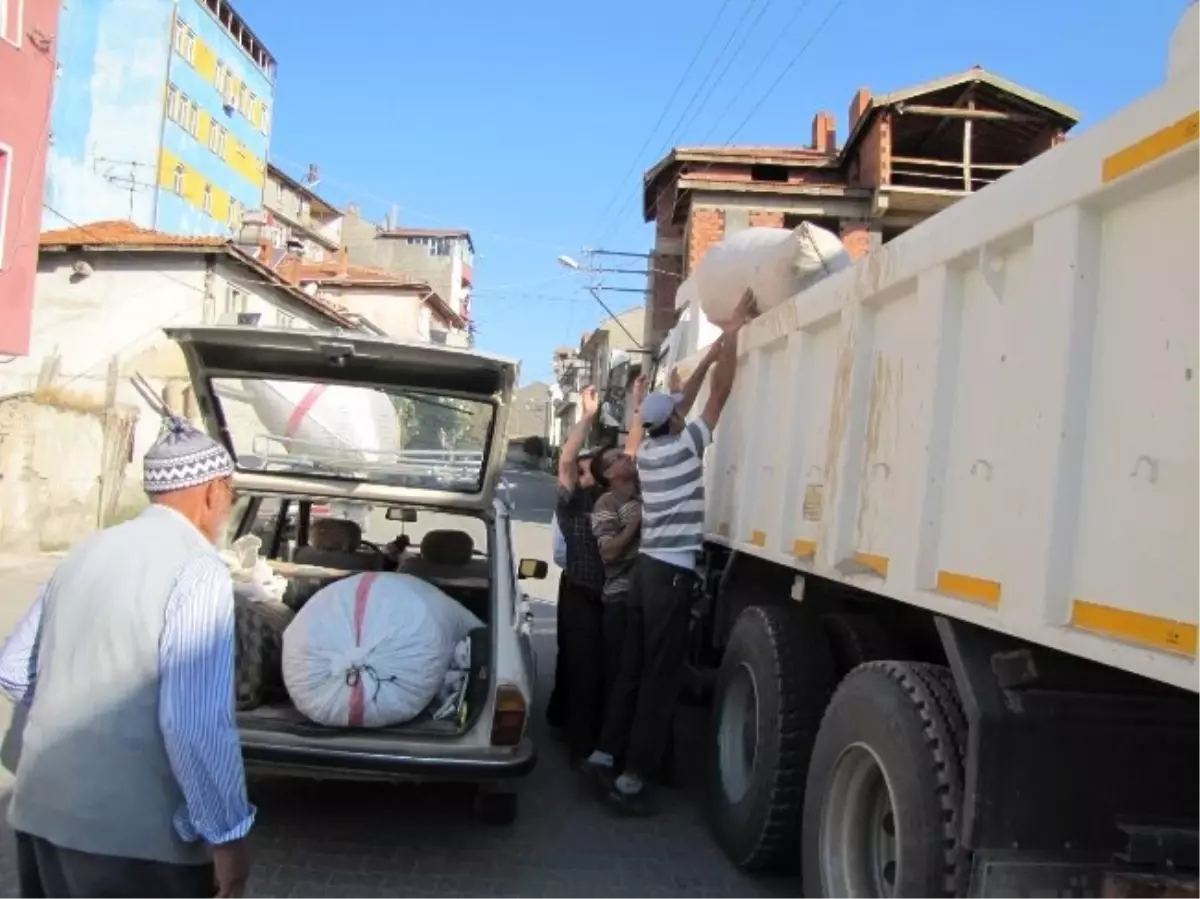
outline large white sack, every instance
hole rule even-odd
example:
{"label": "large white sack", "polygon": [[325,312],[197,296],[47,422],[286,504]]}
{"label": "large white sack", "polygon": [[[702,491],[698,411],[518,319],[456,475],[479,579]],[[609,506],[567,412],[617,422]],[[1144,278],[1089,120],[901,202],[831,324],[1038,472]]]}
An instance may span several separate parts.
{"label": "large white sack", "polygon": [[297,442],[295,453],[303,455],[322,449],[338,450],[340,456],[347,454],[368,461],[377,461],[377,453],[395,453],[401,448],[401,432],[398,414],[389,397],[380,391],[361,387],[247,379],[242,383],[254,410],[268,434]]}
{"label": "large white sack", "polygon": [[767,311],[824,277],[849,266],[851,261],[840,239],[829,231],[804,222],[793,230],[753,227],[736,232],[709,250],[692,275],[703,311],[710,320],[719,325],[730,320],[747,288],[753,290],[759,311]]}
{"label": "large white sack", "polygon": [[455,645],[482,623],[476,616],[432,584],[410,575],[393,573],[367,573],[340,580],[318,591],[302,608],[283,635],[283,681],[296,708],[311,721],[328,726],[381,727],[407,722],[422,712],[436,696],[453,657]]}

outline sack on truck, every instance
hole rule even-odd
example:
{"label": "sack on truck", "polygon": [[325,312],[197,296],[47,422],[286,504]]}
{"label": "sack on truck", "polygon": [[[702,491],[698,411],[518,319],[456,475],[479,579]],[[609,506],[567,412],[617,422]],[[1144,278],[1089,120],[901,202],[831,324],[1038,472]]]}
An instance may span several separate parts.
{"label": "sack on truck", "polygon": [[830,274],[849,267],[852,263],[840,239],[829,231],[805,222],[792,230],[752,227],[736,232],[710,249],[691,276],[704,314],[715,324],[720,325],[729,321],[746,290],[753,290],[760,313],[771,309]]}
{"label": "sack on truck", "polygon": [[301,609],[283,635],[283,677],[291,701],[304,716],[319,724],[340,727],[384,727],[404,723],[416,717],[435,699],[453,659],[455,646],[482,623],[474,614],[432,584],[410,575],[391,573],[367,573],[340,580],[318,591]]}

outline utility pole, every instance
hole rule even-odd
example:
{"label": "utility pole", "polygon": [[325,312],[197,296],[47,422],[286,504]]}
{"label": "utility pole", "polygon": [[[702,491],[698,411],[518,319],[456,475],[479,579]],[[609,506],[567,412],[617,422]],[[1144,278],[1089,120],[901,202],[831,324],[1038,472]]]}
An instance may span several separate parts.
{"label": "utility pole", "polygon": [[[134,209],[137,190],[154,189],[157,185],[154,181],[148,180],[143,181],[138,176],[140,170],[155,168],[149,164],[131,160],[116,160],[97,157],[94,161],[94,170],[112,185],[129,193],[129,221],[134,222]],[[101,172],[102,165],[107,167]]]}

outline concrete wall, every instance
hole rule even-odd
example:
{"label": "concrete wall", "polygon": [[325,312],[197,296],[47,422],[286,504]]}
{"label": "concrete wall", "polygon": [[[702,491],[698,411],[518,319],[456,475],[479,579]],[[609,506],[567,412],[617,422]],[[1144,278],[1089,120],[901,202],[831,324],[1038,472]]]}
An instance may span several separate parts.
{"label": "concrete wall", "polygon": [[429,319],[420,312],[424,305],[420,299],[420,294],[414,291],[391,290],[384,288],[322,287],[322,296],[358,315],[363,316],[382,329],[391,337],[400,340],[429,341]]}
{"label": "concrete wall", "polygon": [[[41,216],[44,231],[102,220],[130,219],[142,227],[153,227],[156,184],[174,4],[166,0],[74,0],[63,5],[57,36],[60,73],[55,86],[50,128],[53,136],[46,168],[45,204],[50,207]],[[138,182],[134,187],[109,181],[132,176]]]}
{"label": "concrete wall", "polygon": [[26,399],[0,400],[0,547],[9,552],[32,552],[65,548],[95,529],[99,504],[104,432],[100,415],[58,409]]}
{"label": "concrete wall", "polygon": [[[0,356],[27,353],[41,214],[40,209],[49,138],[47,126],[55,68],[55,45],[59,0],[27,0],[23,3],[9,4],[9,9],[22,14],[8,16],[0,36]],[[37,32],[49,39],[49,43],[40,47],[29,34]]]}

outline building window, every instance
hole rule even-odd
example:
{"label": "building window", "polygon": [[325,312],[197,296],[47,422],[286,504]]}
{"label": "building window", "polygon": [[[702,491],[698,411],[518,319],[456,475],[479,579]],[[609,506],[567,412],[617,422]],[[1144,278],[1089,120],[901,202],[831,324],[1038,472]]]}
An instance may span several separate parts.
{"label": "building window", "polygon": [[227,223],[230,228],[236,231],[240,230],[242,223],[242,207],[239,201],[231,198],[228,208],[228,214]]}
{"label": "building window", "polygon": [[262,102],[260,110],[260,128],[263,134],[265,135],[269,134],[269,108],[267,102]]}
{"label": "building window", "polygon": [[184,189],[185,172],[183,164],[177,164],[174,171],[173,182],[173,191],[178,195],[182,196]]}
{"label": "building window", "polygon": [[228,315],[236,314],[240,315],[246,313],[248,309],[248,294],[244,291],[232,285],[227,285],[226,292],[224,313]]}
{"label": "building window", "polygon": [[283,183],[280,181],[275,183],[275,189],[276,205],[282,207],[284,200],[285,192]]}
{"label": "building window", "polygon": [[226,92],[229,78],[229,71],[222,62],[217,62],[216,71],[214,81],[214,85],[219,95],[224,96]]}
{"label": "building window", "polygon": [[224,92],[224,105],[236,109],[239,85],[235,77],[230,75],[227,78],[226,88]]}
{"label": "building window", "polygon": [[277,310],[277,326],[282,329],[290,329],[294,327],[294,317],[291,315],[280,310]]}
{"label": "building window", "polygon": [[186,112],[186,116],[185,129],[194,137],[198,136],[200,111],[198,104],[194,101],[189,101]]}
{"label": "building window", "polygon": [[308,219],[311,214],[311,204],[309,200],[302,198],[299,204],[299,214],[302,219]]}
{"label": "building window", "polygon": [[253,91],[248,93],[246,116],[251,122],[257,126],[257,117],[259,106],[256,94]]}
{"label": "building window", "polygon": [[[0,143],[0,270],[4,269],[5,265],[4,250],[12,185],[13,151],[9,145]],[[1,4],[6,0],[0,0]]]}
{"label": "building window", "polygon": [[22,42],[23,28],[24,0],[0,0],[0,39],[20,48]]}
{"label": "building window", "polygon": [[177,18],[175,25],[175,33],[174,40],[175,48],[179,55],[190,63],[194,62],[196,39],[196,33],[181,20]]}
{"label": "building window", "polygon": [[179,121],[180,117],[179,109],[180,103],[180,91],[172,84],[168,85],[167,102],[167,117],[174,121]]}
{"label": "building window", "polygon": [[213,199],[213,189],[211,184],[206,184],[203,191],[202,210],[207,214],[211,215]]}
{"label": "building window", "polygon": [[226,153],[227,134],[226,130],[214,122],[210,124],[208,145],[210,150],[220,158],[224,160]]}

